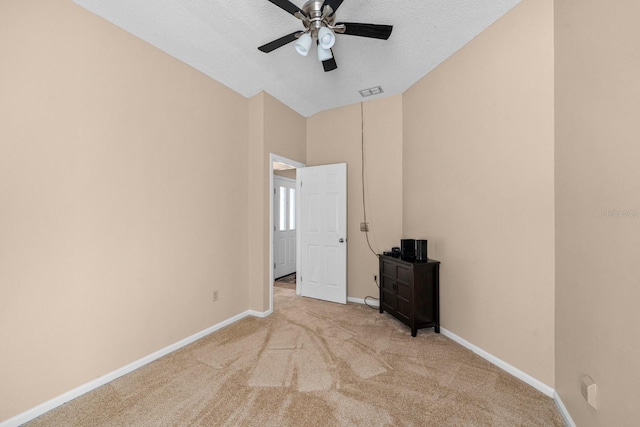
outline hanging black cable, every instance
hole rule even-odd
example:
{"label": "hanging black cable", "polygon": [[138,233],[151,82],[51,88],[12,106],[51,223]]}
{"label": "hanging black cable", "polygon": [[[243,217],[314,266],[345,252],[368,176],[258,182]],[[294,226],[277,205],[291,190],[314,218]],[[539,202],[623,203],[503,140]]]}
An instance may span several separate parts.
{"label": "hanging black cable", "polygon": [[[361,152],[362,158],[361,164],[362,186],[362,196],[363,210],[364,222],[366,227],[365,232],[366,240],[369,248],[376,258],[378,258],[378,255],[372,247],[369,240],[368,233],[368,225],[366,213],[365,192],[365,156],[364,133],[364,123],[363,102],[361,102]],[[378,298],[370,296],[366,296],[364,299],[364,304],[373,309],[377,309],[377,307],[369,305],[367,302],[367,299],[371,299],[378,300]],[[378,288],[380,287],[376,279],[376,284]]]}
{"label": "hanging black cable", "polygon": [[364,218],[364,222],[366,227],[365,232],[366,240],[369,248],[376,258],[378,258],[378,254],[376,252],[372,247],[369,240],[368,231],[368,225],[366,212],[365,193],[365,156],[364,133],[364,121],[363,106],[363,102],[361,102],[361,153],[362,159],[361,164],[362,186],[362,198]]}

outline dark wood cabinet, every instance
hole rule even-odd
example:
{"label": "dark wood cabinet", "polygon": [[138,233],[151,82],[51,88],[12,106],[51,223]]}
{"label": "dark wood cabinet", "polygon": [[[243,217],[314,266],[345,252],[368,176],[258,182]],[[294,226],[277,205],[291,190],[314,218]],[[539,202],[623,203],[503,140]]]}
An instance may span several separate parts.
{"label": "dark wood cabinet", "polygon": [[409,262],[389,256],[379,255],[380,281],[380,314],[385,311],[407,325],[411,330],[411,335],[415,337],[418,329],[422,328],[433,327],[436,333],[440,333],[439,310],[439,270],[440,262],[430,259],[426,262]]}

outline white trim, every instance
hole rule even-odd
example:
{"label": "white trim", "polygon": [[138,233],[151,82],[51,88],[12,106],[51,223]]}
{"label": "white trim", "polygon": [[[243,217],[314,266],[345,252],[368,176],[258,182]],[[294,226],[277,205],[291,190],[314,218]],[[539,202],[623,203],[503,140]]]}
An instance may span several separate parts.
{"label": "white trim", "polygon": [[61,395],[51,399],[39,405],[0,423],[0,427],[16,427],[29,421],[49,411],[110,382],[139,368],[200,339],[222,328],[238,321],[250,315],[258,317],[266,317],[270,312],[261,313],[248,310],[199,332],[118,369],[73,389]]}
{"label": "white trim", "polygon": [[260,318],[265,318],[272,314],[273,312],[273,310],[269,310],[264,312],[260,312],[253,310],[249,310],[248,313],[249,315]]}
{"label": "white trim", "polygon": [[562,401],[557,391],[554,391],[553,398],[556,404],[564,419],[567,426],[570,427],[576,427],[576,425],[571,416],[569,412]]}
{"label": "white trim", "polygon": [[366,305],[373,307],[379,308],[379,302],[377,298],[373,297],[370,297],[375,300],[365,303],[365,299],[349,297],[347,299],[348,302]]}
{"label": "white trim", "polygon": [[508,373],[521,380],[548,396],[553,397],[554,393],[554,389],[535,378],[491,354],[469,342],[455,334],[441,327],[441,333],[456,342],[467,348]]}

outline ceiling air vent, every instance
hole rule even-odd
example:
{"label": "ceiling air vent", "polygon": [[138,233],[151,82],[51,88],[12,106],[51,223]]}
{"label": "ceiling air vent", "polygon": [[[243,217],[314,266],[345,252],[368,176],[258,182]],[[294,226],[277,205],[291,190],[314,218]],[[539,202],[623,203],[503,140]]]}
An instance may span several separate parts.
{"label": "ceiling air vent", "polygon": [[384,92],[380,85],[375,87],[369,88],[367,89],[359,90],[360,95],[363,97],[367,97],[380,94]]}

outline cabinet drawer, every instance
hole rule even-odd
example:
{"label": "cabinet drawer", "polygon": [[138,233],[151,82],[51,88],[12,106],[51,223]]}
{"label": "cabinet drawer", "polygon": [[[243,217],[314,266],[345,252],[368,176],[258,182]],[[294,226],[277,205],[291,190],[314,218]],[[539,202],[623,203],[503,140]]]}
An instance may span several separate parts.
{"label": "cabinet drawer", "polygon": [[412,282],[413,272],[412,268],[401,265],[397,265],[397,279],[406,283],[410,283]]}
{"label": "cabinet drawer", "polygon": [[385,290],[389,291],[393,291],[395,288],[394,283],[395,285],[395,281],[394,278],[389,277],[383,274],[384,275],[381,275],[380,287]]}
{"label": "cabinet drawer", "polygon": [[411,317],[411,305],[409,301],[405,299],[398,296],[396,299],[397,315],[396,317],[402,318],[403,321],[408,321]]}
{"label": "cabinet drawer", "polygon": [[381,300],[380,302],[383,309],[390,313],[395,313],[397,305],[397,298],[395,293],[385,290],[381,291]]}
{"label": "cabinet drawer", "polygon": [[382,269],[381,274],[384,274],[394,278],[397,276],[396,268],[396,264],[388,262],[384,261],[386,262],[382,262]]}
{"label": "cabinet drawer", "polygon": [[412,300],[411,295],[412,295],[411,291],[411,287],[408,283],[404,283],[398,280],[396,283],[396,292],[398,296],[407,300]]}

